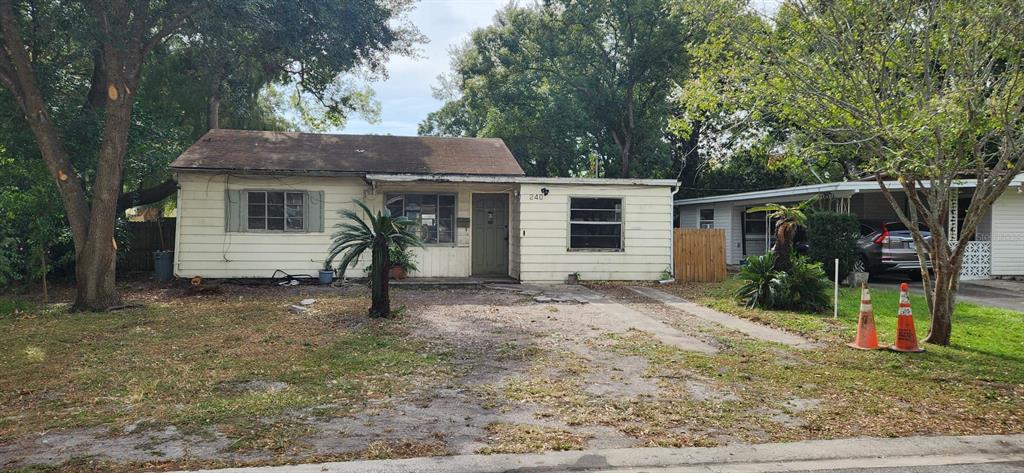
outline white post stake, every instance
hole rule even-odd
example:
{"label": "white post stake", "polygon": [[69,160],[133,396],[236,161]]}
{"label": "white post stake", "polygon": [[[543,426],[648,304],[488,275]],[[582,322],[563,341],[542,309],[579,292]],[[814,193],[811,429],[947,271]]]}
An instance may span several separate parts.
{"label": "white post stake", "polygon": [[838,308],[839,286],[839,260],[837,257],[834,262],[835,273],[834,298],[834,319],[838,319]]}

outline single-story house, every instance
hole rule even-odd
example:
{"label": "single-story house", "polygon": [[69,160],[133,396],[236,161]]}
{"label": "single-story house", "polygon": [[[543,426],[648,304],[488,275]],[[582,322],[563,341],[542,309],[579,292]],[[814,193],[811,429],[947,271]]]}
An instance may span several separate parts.
{"label": "single-story house", "polygon": [[[863,221],[898,221],[895,212],[883,195],[877,182],[871,181],[838,182],[675,200],[678,224],[682,228],[720,228],[725,230],[727,260],[728,264],[741,264],[746,257],[765,253],[773,244],[772,225],[765,212],[747,212],[748,209],[770,203],[794,203],[814,197],[820,198],[819,204],[835,210],[854,214]],[[1011,276],[1024,275],[1024,173],[1015,177],[1007,191],[997,198],[990,211],[980,224],[965,254],[964,265],[961,275],[964,279],[980,279],[992,276]],[[951,202],[950,216],[947,222],[951,236],[959,231],[975,185],[973,180],[965,179],[957,182],[957,199]],[[894,197],[907,209],[907,198],[898,182],[888,182],[886,186],[894,192]]]}
{"label": "single-story house", "polygon": [[[373,209],[385,208],[413,219],[426,248],[415,249],[416,277],[503,277],[529,282],[563,282],[573,273],[583,280],[656,280],[672,265],[672,198],[676,184],[674,180],[554,178],[527,177],[501,139],[314,134],[216,129],[208,132],[170,165],[178,183],[174,272],[178,277],[237,278],[270,278],[279,270],[292,275],[314,275],[321,268],[342,209],[358,210],[354,202],[361,199]],[[363,261],[347,274],[360,277],[366,265]]]}

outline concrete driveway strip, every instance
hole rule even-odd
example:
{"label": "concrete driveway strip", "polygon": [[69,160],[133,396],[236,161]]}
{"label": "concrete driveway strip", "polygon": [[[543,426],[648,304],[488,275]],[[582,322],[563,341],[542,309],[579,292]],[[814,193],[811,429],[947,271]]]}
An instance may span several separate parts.
{"label": "concrete driveway strip", "polygon": [[605,331],[621,333],[634,329],[650,333],[664,343],[684,350],[710,354],[719,352],[717,348],[694,337],[686,334],[664,322],[614,301],[602,293],[582,286],[561,286],[557,288],[544,290],[545,294],[549,293],[560,294],[564,296],[580,297],[588,301],[590,307],[601,312],[601,316],[593,318],[588,323]]}
{"label": "concrete driveway strip", "polygon": [[668,306],[695,316],[743,333],[753,338],[787,345],[798,348],[814,348],[815,344],[801,336],[763,325],[690,302],[668,293],[651,287],[628,287],[632,291],[660,302]]}
{"label": "concrete driveway strip", "polygon": [[471,455],[393,460],[359,461],[286,466],[207,470],[211,473],[472,473],[601,471],[608,472],[784,472],[872,468],[902,472],[909,467],[938,467],[942,465],[981,465],[1024,461],[1024,435],[987,436],[876,438],[807,441],[775,444],[745,445],[741,444],[719,447],[615,449],[527,454]]}

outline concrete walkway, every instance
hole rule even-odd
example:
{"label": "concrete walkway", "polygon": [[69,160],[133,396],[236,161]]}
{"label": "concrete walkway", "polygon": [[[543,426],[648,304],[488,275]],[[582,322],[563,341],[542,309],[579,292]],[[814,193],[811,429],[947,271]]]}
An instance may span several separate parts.
{"label": "concrete walkway", "polygon": [[802,349],[814,348],[815,344],[800,336],[781,330],[773,328],[687,301],[676,296],[651,287],[628,287],[632,291],[660,302],[668,306],[708,321],[713,322],[730,329],[738,331],[757,339],[783,344]]}
{"label": "concrete walkway", "polygon": [[841,470],[904,471],[908,468],[928,467],[935,468],[944,465],[983,465],[1024,461],[1024,435],[993,436],[876,438],[807,441],[775,444],[742,445],[708,448],[639,448],[521,454],[473,455],[387,460],[342,462],[287,466],[208,470],[223,473],[440,473],[558,472],[579,471],[630,472],[652,471],[665,472],[786,472],[816,470]]}

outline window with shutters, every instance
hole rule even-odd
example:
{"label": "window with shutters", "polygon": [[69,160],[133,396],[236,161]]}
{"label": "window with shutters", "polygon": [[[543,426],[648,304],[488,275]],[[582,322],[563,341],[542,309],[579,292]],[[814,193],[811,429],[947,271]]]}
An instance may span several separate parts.
{"label": "window with shutters", "polygon": [[619,251],[623,249],[623,226],[622,198],[591,198],[571,197],[570,202],[570,224],[569,249],[574,250]]}
{"label": "window with shutters", "polygon": [[391,214],[404,216],[416,222],[416,231],[425,244],[455,244],[456,212],[456,196],[452,194],[388,194],[386,198],[386,205]]}
{"label": "window with shutters", "polygon": [[247,215],[247,230],[284,231],[304,231],[305,225],[304,192],[267,191],[247,191],[246,195]]}
{"label": "window with shutters", "polygon": [[272,190],[227,190],[226,195],[226,232],[278,233],[298,233],[323,232],[323,191]]}

